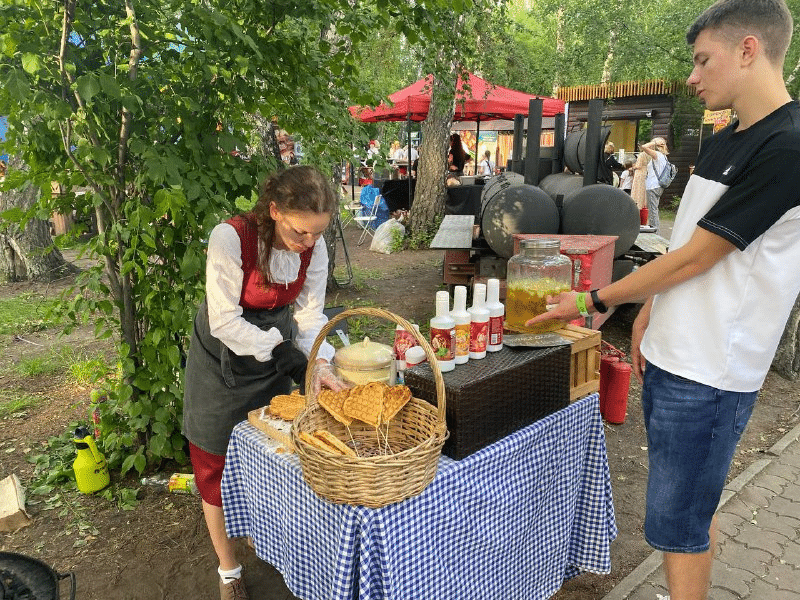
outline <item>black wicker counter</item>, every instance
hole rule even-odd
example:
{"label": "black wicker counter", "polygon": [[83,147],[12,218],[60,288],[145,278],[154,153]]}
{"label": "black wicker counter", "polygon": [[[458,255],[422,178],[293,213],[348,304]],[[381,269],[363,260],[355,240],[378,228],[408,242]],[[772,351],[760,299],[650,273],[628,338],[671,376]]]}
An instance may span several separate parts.
{"label": "black wicker counter", "polygon": [[[455,459],[460,459],[568,405],[570,396],[570,345],[551,348],[534,349],[505,347],[498,352],[490,353],[483,359],[456,366],[455,370],[443,374],[446,396],[446,419],[450,434],[442,453]],[[427,363],[405,370],[406,383],[416,397],[436,403],[436,394],[432,370]]]}

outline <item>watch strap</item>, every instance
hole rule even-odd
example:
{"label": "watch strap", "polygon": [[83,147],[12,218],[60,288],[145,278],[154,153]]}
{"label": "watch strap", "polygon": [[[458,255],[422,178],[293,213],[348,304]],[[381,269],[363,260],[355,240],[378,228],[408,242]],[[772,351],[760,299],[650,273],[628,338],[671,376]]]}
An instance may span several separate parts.
{"label": "watch strap", "polygon": [[593,307],[597,312],[602,314],[607,312],[608,308],[599,298],[597,293],[597,289],[590,291],[590,296],[592,301]]}

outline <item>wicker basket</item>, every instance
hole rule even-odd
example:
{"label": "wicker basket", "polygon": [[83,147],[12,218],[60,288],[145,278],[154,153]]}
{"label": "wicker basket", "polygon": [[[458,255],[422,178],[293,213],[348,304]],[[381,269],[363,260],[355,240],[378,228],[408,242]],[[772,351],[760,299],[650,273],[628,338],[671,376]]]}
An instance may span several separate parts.
{"label": "wicker basket", "polygon": [[[385,310],[372,308],[356,308],[343,311],[334,317],[323,327],[312,348],[309,358],[310,363],[314,361],[323,340],[336,323],[349,317],[370,316],[389,320],[411,332],[433,366],[436,383],[437,406],[413,397],[391,421],[386,435],[392,454],[379,454],[379,449],[386,444],[375,428],[354,420],[348,430],[315,401],[310,402],[292,424],[291,439],[300,461],[304,477],[314,492],[323,498],[334,503],[358,505],[377,508],[418,495],[434,479],[443,443],[447,440],[445,386],[433,351],[428,343],[408,321]],[[326,429],[344,441],[353,438],[361,455],[355,458],[330,454],[317,449],[300,440],[300,432],[312,433],[319,429]],[[307,375],[306,388],[310,387],[311,369]],[[381,427],[382,437],[387,429]]]}

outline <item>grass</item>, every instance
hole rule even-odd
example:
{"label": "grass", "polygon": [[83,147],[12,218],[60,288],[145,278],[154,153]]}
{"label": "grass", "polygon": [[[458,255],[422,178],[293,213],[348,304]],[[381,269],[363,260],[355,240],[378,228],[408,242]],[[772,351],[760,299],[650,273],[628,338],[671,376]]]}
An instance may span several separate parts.
{"label": "grass", "polygon": [[[370,284],[371,281],[379,280],[389,276],[382,274],[379,270],[371,269],[364,269],[356,266],[352,266],[353,278],[348,287],[359,292],[374,289]],[[344,281],[347,277],[346,266],[337,266],[334,270],[334,276],[339,281]]]}
{"label": "grass", "polygon": [[68,346],[64,346],[54,349],[40,356],[23,359],[14,367],[15,371],[25,377],[32,377],[59,374],[66,374],[69,381],[79,385],[90,385],[103,377],[113,370],[103,355],[99,353],[91,356],[87,355]]}
{"label": "grass", "polygon": [[47,299],[43,296],[38,294],[24,293],[14,298],[0,299],[0,335],[17,334],[24,334],[43,330],[55,326],[56,322],[49,314],[56,301]]}
{"label": "grass", "polygon": [[37,404],[40,398],[26,394],[18,395],[9,390],[0,390],[0,419],[22,416],[26,414],[27,410]]}

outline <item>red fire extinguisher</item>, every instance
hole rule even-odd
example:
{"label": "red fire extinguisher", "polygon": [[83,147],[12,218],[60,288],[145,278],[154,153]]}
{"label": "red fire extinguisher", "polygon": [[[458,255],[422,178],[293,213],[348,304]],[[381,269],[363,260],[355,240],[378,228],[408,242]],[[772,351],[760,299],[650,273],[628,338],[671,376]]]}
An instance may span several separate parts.
{"label": "red fire extinguisher", "polygon": [[600,380],[600,408],[601,414],[606,421],[615,424],[622,424],[625,420],[632,367],[629,363],[624,362],[625,354],[607,342],[603,341],[601,351]]}

